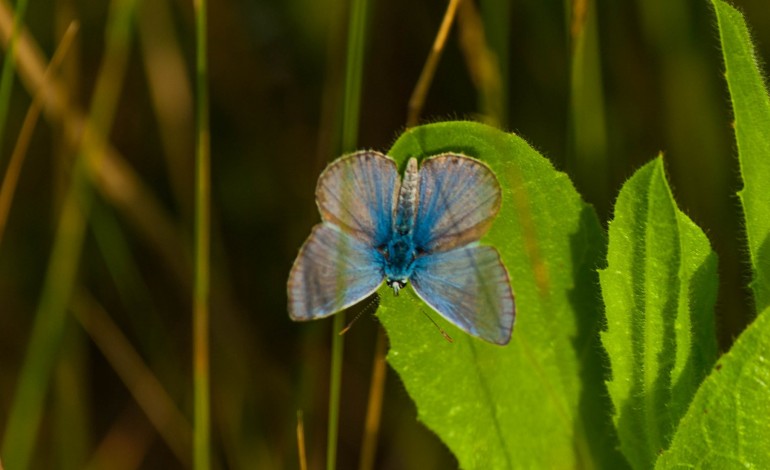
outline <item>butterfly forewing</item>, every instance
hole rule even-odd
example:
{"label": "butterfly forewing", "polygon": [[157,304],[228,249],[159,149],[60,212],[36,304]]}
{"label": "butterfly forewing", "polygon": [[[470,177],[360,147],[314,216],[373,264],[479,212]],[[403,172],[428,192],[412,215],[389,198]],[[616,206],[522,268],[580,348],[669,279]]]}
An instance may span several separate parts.
{"label": "butterfly forewing", "polygon": [[288,282],[289,312],[292,319],[301,321],[321,318],[330,315],[356,303],[373,293],[383,280],[382,263],[377,259],[379,253],[366,244],[328,224],[324,223],[315,226],[310,236],[303,246],[292,268]]}
{"label": "butterfly forewing", "polygon": [[489,168],[481,162],[465,156],[453,154],[443,154],[424,160],[420,170],[419,203],[414,235],[417,246],[426,251],[444,251],[476,241],[488,230],[499,209],[501,202],[501,193],[499,184],[495,176]]}
{"label": "butterfly forewing", "polygon": [[418,296],[449,321],[467,333],[497,344],[507,344],[510,340],[515,314],[515,304],[507,272],[496,250],[488,246],[473,245],[427,255],[417,258],[415,269],[411,279],[413,287]]}
{"label": "butterfly forewing", "polygon": [[392,230],[392,220],[398,180],[398,174],[395,162],[383,154],[373,151],[361,151],[339,159],[329,165],[319,178],[316,194],[317,203],[323,220],[335,225],[359,239],[375,247],[384,244]]}

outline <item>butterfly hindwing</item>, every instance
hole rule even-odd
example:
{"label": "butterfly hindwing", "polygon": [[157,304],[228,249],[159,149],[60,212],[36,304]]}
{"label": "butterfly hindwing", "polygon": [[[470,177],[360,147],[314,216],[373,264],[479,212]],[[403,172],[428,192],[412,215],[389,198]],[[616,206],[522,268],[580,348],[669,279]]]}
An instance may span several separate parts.
{"label": "butterfly hindwing", "polygon": [[383,245],[392,232],[393,207],[399,180],[396,163],[390,158],[378,152],[372,151],[361,151],[336,160],[327,167],[319,178],[316,194],[317,203],[323,220],[335,225],[359,239],[374,246]]}
{"label": "butterfly hindwing", "polygon": [[289,314],[294,321],[311,320],[328,316],[362,300],[374,292],[383,280],[382,264],[378,252],[356,238],[326,223],[322,223],[315,226],[310,236],[301,249],[291,271],[288,284]]}
{"label": "butterfly hindwing", "polygon": [[473,244],[448,251],[425,255],[417,258],[414,272],[411,278],[412,285],[418,296],[446,319],[467,333],[497,344],[507,344],[510,339],[515,315],[515,304],[507,272],[496,250],[492,247]]}
{"label": "butterfly hindwing", "polygon": [[414,235],[417,246],[428,251],[444,251],[476,241],[488,230],[500,207],[501,201],[501,192],[499,184],[493,172],[482,162],[465,156],[454,154],[442,154],[424,160],[420,168],[419,202]]}

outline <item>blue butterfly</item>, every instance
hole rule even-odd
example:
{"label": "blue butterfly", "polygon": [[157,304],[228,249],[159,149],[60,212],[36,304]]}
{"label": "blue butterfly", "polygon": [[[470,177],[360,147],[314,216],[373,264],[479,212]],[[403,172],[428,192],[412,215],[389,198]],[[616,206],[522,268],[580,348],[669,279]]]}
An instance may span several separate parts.
{"label": "blue butterfly", "polygon": [[448,321],[467,333],[492,343],[507,344],[510,340],[515,314],[515,303],[507,271],[494,247],[478,245],[478,240],[488,231],[501,205],[501,190],[494,173],[480,161],[461,155],[446,153],[424,159],[419,169],[416,158],[410,158],[400,181],[396,162],[386,155],[373,151],[361,151],[340,158],[330,164],[319,177],[316,193],[317,203],[323,222],[315,226],[294,262],[288,282],[289,316],[297,322],[326,317],[358,302],[375,292],[384,280],[396,295],[409,283],[420,298]]}

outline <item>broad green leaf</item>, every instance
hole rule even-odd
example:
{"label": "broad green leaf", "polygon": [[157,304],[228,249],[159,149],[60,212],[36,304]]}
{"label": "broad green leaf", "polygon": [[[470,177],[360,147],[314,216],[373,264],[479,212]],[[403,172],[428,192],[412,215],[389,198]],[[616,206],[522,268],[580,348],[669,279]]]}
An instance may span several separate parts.
{"label": "broad green leaf", "polygon": [[718,22],[726,71],[726,76],[734,112],[734,127],[736,136],[743,187],[739,194],[744,210],[745,224],[753,275],[752,286],[757,312],[764,310],[770,303],[770,103],[745,21],[740,13],[724,1],[713,0]]}
{"label": "broad green leaf", "polygon": [[599,272],[608,326],[601,339],[610,359],[612,378],[607,385],[615,409],[614,418],[623,453],[635,468],[651,468],[661,450],[666,449],[677,424],[716,357],[713,308],[717,289],[716,258],[705,236],[696,225],[677,209],[664,175],[662,158],[658,158],[638,170],[622,189],[615,205],[614,218],[609,228],[608,266]]}
{"label": "broad green leaf", "polygon": [[[503,347],[477,340],[447,324],[408,289],[398,298],[384,288],[379,316],[388,333],[391,345],[388,357],[417,406],[419,418],[440,437],[455,454],[462,468],[617,468],[623,465],[607,410],[609,406],[603,382],[601,349],[598,343],[600,308],[596,267],[603,257],[604,237],[593,209],[580,199],[566,175],[555,170],[549,162],[518,137],[481,124],[466,122],[447,122],[414,128],[401,136],[388,153],[402,163],[410,156],[424,157],[452,150],[484,160],[495,172],[503,188],[503,207],[487,236],[481,242],[497,247],[509,272],[516,299],[517,315],[511,343]],[[454,339],[453,344],[445,340],[424,313],[439,323]]]}
{"label": "broad green leaf", "polygon": [[687,413],[682,419],[671,446],[659,459],[656,468],[748,468],[765,469],[770,467],[770,308],[767,308],[741,335],[730,350],[718,362],[697,393]]}

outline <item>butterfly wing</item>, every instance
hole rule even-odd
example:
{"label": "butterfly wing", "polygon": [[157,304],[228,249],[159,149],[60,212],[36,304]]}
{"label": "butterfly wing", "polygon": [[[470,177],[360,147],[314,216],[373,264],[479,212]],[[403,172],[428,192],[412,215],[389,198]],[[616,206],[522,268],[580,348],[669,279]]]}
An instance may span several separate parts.
{"label": "butterfly wing", "polygon": [[310,236],[302,247],[292,268],[288,282],[289,316],[296,321],[303,321],[326,317],[362,300],[374,292],[383,281],[383,270],[379,252],[356,238],[343,232],[328,224],[323,223],[315,226]]}
{"label": "butterfly wing", "polygon": [[482,162],[465,156],[453,154],[443,154],[424,160],[420,169],[419,203],[414,238],[417,246],[426,251],[444,251],[476,241],[488,230],[500,207],[501,201],[501,192],[499,184],[493,172]]}
{"label": "butterfly wing", "polygon": [[397,190],[398,174],[396,163],[390,158],[378,152],[372,151],[361,151],[336,160],[327,167],[319,178],[316,194],[316,199],[323,220],[338,226],[344,231],[374,246],[379,246],[385,243],[391,234],[394,202]]}
{"label": "butterfly wing", "polygon": [[515,303],[507,272],[496,250],[488,246],[472,245],[452,250],[421,256],[416,260],[415,269],[410,279],[413,287],[418,296],[446,319],[464,331],[487,341],[503,345],[509,343],[515,316]]}

